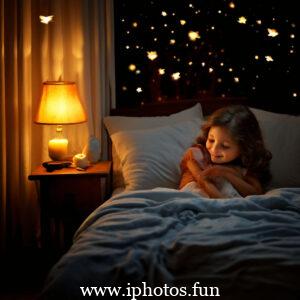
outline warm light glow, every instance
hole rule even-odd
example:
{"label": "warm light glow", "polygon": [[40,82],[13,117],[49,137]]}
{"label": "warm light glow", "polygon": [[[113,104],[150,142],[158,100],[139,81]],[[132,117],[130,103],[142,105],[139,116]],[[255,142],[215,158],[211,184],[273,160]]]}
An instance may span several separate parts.
{"label": "warm light glow", "polygon": [[40,22],[44,24],[47,24],[52,21],[54,16],[52,15],[48,16],[44,16],[40,15],[39,18],[40,18]]}
{"label": "warm light glow", "polygon": [[242,16],[243,17],[239,17],[238,22],[238,23],[242,24],[246,24],[247,20],[246,18]]}
{"label": "warm light glow", "polygon": [[266,56],[265,57],[266,61],[268,62],[272,62],[273,60],[272,56],[268,56],[270,55]]}
{"label": "warm light glow", "polygon": [[164,75],[165,73],[165,69],[161,68],[160,67],[158,71],[160,75]]}
{"label": "warm light glow", "polygon": [[200,36],[198,31],[190,31],[188,34],[189,38],[191,41],[195,41],[196,39],[200,39]]}
{"label": "warm light glow", "polygon": [[182,19],[181,21],[180,19],[180,24],[183,25],[187,24],[186,23],[186,21]]}
{"label": "warm light glow", "polygon": [[176,72],[171,75],[173,80],[179,80],[180,78],[180,72]]}
{"label": "warm light glow", "polygon": [[150,60],[155,60],[157,57],[158,56],[156,51],[149,51],[148,50],[147,55]]}
{"label": "warm light glow", "polygon": [[129,70],[131,71],[135,71],[136,69],[136,65],[132,64],[131,63],[128,67]]}
{"label": "warm light glow", "polygon": [[43,87],[42,94],[35,120],[36,123],[45,124],[56,124],[58,125],[56,130],[59,137],[49,141],[48,145],[49,157],[53,160],[65,160],[68,153],[68,140],[63,138],[62,137],[62,128],[61,124],[72,124],[81,123],[86,121],[86,115],[79,98],[76,86],[74,82],[56,81],[48,81],[43,83]]}
{"label": "warm light glow", "polygon": [[234,2],[230,2],[229,5],[230,8],[234,9],[235,7],[235,3]]}
{"label": "warm light glow", "polygon": [[77,88],[74,82],[54,81],[43,82],[43,89],[41,98],[35,120],[36,123],[47,124],[73,124],[85,122],[87,118],[81,102],[78,95]]}
{"label": "warm light glow", "polygon": [[48,144],[49,157],[53,160],[57,161],[66,159],[68,152],[68,140],[66,139],[61,138],[56,138],[51,140],[50,140]]}
{"label": "warm light glow", "polygon": [[273,37],[275,37],[279,34],[277,30],[275,29],[267,28],[268,32],[268,36]]}

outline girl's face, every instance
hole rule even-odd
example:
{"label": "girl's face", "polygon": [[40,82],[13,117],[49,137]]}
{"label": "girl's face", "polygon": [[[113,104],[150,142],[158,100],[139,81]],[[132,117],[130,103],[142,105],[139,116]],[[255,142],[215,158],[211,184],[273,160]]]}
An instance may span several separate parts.
{"label": "girl's face", "polygon": [[206,147],[211,156],[211,160],[213,163],[220,164],[228,163],[239,157],[240,153],[240,149],[238,144],[234,140],[226,127],[216,126],[212,126],[209,131],[208,136],[206,143]]}

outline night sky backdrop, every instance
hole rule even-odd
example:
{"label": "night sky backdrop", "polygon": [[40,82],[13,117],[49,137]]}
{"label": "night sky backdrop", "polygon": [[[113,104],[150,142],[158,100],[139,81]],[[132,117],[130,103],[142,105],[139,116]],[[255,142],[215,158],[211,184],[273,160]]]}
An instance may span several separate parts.
{"label": "night sky backdrop", "polygon": [[246,0],[233,1],[221,0],[196,0],[192,1],[176,0],[142,0],[138,1],[126,0],[116,0],[115,5],[115,30],[117,97],[117,106],[122,107],[138,106],[142,103],[210,97],[234,97],[245,96],[255,104],[275,105],[280,106],[300,104],[299,43],[299,23],[300,17],[294,1]]}

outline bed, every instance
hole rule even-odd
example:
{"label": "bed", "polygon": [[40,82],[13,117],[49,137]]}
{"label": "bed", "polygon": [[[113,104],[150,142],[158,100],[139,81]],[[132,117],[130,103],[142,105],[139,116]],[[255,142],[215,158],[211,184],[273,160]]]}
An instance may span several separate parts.
{"label": "bed", "polygon": [[[137,111],[115,111],[103,120],[110,136],[113,164],[113,193],[111,198],[93,212],[77,230],[72,247],[56,264],[49,273],[41,295],[41,299],[72,299],[93,298],[112,299],[116,297],[127,299],[139,299],[151,296],[158,298],[184,299],[189,297],[218,296],[223,299],[300,299],[300,138],[299,133],[300,117],[280,114],[252,108],[261,126],[267,148],[274,154],[271,165],[272,181],[263,195],[229,199],[208,199],[192,193],[177,190],[180,173],[179,162],[184,152],[193,142],[205,117],[217,107],[208,106],[204,103],[186,103],[179,105],[168,105],[164,108],[146,107]],[[227,105],[226,100],[216,105]]]}

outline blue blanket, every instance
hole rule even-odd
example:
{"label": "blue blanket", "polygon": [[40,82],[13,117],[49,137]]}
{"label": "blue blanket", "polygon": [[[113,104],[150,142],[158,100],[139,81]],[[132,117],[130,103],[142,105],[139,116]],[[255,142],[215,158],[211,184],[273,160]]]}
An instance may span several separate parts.
{"label": "blue blanket", "polygon": [[47,299],[80,299],[82,295],[80,286],[98,286],[137,285],[146,284],[151,287],[163,285],[192,288],[197,281],[203,286],[211,286],[218,287],[222,298],[235,299],[264,299],[270,296],[286,299],[299,299],[300,295],[300,188],[285,188],[273,190],[264,195],[229,199],[212,199],[202,198],[194,194],[170,189],[156,189],[119,194],[107,201],[88,217],[75,234],[73,246],[52,269],[45,285],[43,296]]}

